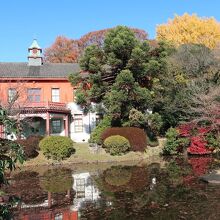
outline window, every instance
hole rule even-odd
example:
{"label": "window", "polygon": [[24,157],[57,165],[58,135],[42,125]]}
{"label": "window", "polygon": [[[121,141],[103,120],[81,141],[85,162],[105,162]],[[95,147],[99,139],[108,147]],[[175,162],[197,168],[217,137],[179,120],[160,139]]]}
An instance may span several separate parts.
{"label": "window", "polygon": [[15,88],[9,88],[8,91],[8,102],[10,103],[16,100],[17,96],[17,92]]}
{"label": "window", "polygon": [[85,179],[83,178],[78,178],[74,181],[76,181],[76,198],[85,198]]}
{"label": "window", "polygon": [[57,133],[61,133],[61,119],[54,119],[51,121],[52,125],[52,133],[59,134]]}
{"label": "window", "polygon": [[33,102],[40,102],[41,100],[41,89],[39,88],[30,88],[32,89],[28,89],[28,101]]}
{"label": "window", "polygon": [[81,132],[83,132],[83,125],[82,114],[75,114],[74,117],[74,128],[76,129],[74,129],[76,133]]}
{"label": "window", "polygon": [[52,102],[59,102],[60,100],[60,89],[58,88],[52,88]]}

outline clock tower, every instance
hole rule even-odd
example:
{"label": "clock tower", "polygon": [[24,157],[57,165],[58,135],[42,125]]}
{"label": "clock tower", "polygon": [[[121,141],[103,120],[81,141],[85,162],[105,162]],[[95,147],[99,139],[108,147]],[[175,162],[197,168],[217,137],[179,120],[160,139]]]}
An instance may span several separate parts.
{"label": "clock tower", "polygon": [[43,64],[42,51],[41,47],[38,44],[36,39],[34,39],[31,45],[28,49],[28,65],[31,66],[41,66]]}

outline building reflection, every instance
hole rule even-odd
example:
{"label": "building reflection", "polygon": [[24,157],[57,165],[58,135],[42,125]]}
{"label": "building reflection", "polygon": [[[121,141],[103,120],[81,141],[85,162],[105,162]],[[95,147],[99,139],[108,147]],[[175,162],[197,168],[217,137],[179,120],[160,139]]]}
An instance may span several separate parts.
{"label": "building reflection", "polygon": [[[30,194],[31,200],[27,201],[22,201],[22,193],[28,195],[27,190],[31,192],[31,186],[25,190],[21,192],[16,192],[12,190],[10,191],[14,194],[20,195],[21,199],[21,202],[17,204],[14,210],[14,219],[23,220],[76,220],[80,219],[80,209],[85,202],[90,201],[95,201],[99,199],[99,191],[95,185],[90,173],[86,172],[85,173],[71,174],[71,178],[73,179],[72,184],[70,189],[66,189],[62,192],[52,192],[54,188],[55,183],[53,181],[51,187],[48,183],[48,179],[41,181],[40,180],[37,186],[42,191],[40,196],[39,190],[37,195],[36,193],[36,200],[34,198],[34,194]],[[66,179],[62,176],[63,182]],[[52,189],[46,192],[45,189]],[[12,189],[15,189],[12,184]],[[15,181],[14,184],[18,184]],[[42,181],[44,183],[44,187],[42,183]],[[39,200],[37,197],[41,197]],[[62,183],[65,184],[65,182]]]}
{"label": "building reflection", "polygon": [[96,201],[100,198],[98,189],[94,183],[93,179],[91,177],[90,173],[86,172],[82,173],[76,174],[73,174],[73,177],[74,181],[73,188],[76,194],[73,202],[73,206],[70,208],[73,210],[79,212],[79,210],[85,202]]}

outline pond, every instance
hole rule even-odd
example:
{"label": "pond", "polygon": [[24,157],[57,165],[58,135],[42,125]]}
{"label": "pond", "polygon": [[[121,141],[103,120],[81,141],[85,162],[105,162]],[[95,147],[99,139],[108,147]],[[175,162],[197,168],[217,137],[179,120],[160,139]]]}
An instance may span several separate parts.
{"label": "pond", "polygon": [[146,165],[133,166],[123,165],[112,166],[105,169],[95,169],[91,171],[85,168],[79,169],[59,167],[37,171],[26,170],[13,175],[9,185],[4,190],[9,194],[19,198],[12,209],[13,219],[24,220],[41,220],[52,219],[56,220],[99,219],[129,220],[154,219],[166,220],[179,219],[220,219],[220,185],[212,185],[202,182],[199,177],[204,174],[208,173],[212,170],[220,167],[219,160],[212,157],[192,157],[187,159],[181,158],[164,159],[164,162],[156,162]]}

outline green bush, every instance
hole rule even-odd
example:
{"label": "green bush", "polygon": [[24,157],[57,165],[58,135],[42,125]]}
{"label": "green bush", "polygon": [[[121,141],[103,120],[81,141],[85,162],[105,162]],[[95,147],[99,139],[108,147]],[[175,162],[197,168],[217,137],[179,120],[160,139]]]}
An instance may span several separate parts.
{"label": "green bush", "polygon": [[39,145],[40,147],[40,151],[41,149],[43,153],[48,159],[51,158],[55,160],[62,160],[70,156],[75,151],[73,147],[73,143],[74,143],[70,138],[62,136],[48,136],[41,140]]}
{"label": "green bush", "polygon": [[112,155],[120,155],[125,153],[130,150],[131,147],[129,142],[125,137],[118,135],[114,135],[105,139],[104,144],[105,149],[106,147],[106,152],[110,153]]}
{"label": "green bush", "polygon": [[92,143],[96,143],[100,145],[102,144],[102,141],[101,136],[105,129],[111,126],[111,118],[108,116],[104,116],[104,117],[100,122],[95,128],[92,132],[90,136],[89,142]]}
{"label": "green bush", "polygon": [[207,134],[205,139],[206,139],[208,146],[208,147],[213,148],[215,149],[220,148],[220,144],[218,138],[217,138],[215,133],[211,132]]}
{"label": "green bush", "polygon": [[183,151],[183,148],[187,147],[189,144],[189,139],[187,138],[179,138],[179,131],[178,133],[177,129],[171,127],[167,132],[166,135],[167,140],[166,141],[165,145],[163,149],[163,154],[169,155],[176,154]]}

